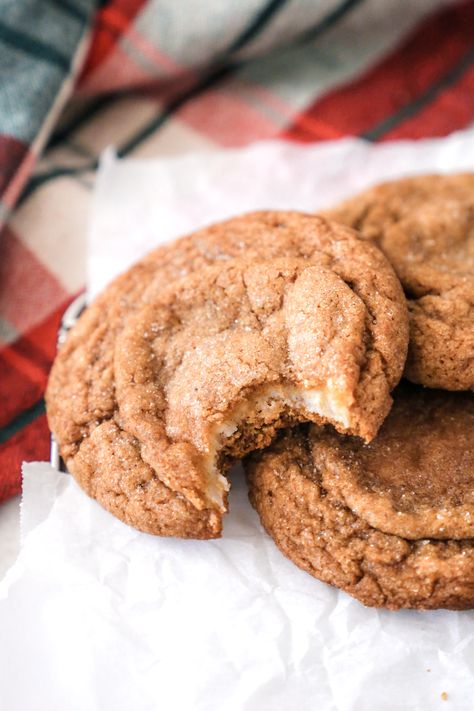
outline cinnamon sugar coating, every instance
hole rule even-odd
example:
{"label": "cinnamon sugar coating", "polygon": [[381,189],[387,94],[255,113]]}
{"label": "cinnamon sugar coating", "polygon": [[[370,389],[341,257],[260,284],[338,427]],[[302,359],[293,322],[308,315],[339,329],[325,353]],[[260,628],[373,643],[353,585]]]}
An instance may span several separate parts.
{"label": "cinnamon sugar coating", "polygon": [[262,453],[255,453],[246,462],[251,501],[258,512],[265,528],[285,555],[302,568],[319,579],[343,589],[366,605],[394,609],[405,607],[424,609],[446,608],[465,609],[474,607],[474,397],[469,393],[453,393],[426,390],[404,384],[394,394],[394,405],[376,438],[368,445],[350,437],[341,437],[328,428],[309,427],[288,432]]}
{"label": "cinnamon sugar coating", "polygon": [[379,185],[325,212],[326,216],[360,231],[365,237],[375,241],[390,260],[406,292],[410,314],[410,344],[405,374],[411,381],[431,387],[452,390],[474,389],[474,174],[428,175],[394,181]]}

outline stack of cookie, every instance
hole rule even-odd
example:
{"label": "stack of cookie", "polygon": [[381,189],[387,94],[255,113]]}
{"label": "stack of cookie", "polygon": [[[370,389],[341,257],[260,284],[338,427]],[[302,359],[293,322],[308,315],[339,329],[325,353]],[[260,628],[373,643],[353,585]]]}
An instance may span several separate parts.
{"label": "stack of cookie", "polygon": [[378,187],[321,216],[292,212],[262,212],[235,218],[157,249],[116,280],[83,314],[55,359],[47,391],[48,418],[65,463],[85,491],[123,521],[152,534],[204,539],[220,536],[229,486],[226,471],[243,456],[252,500],[268,533],[291,560],[318,578],[346,590],[369,606],[466,608],[474,605],[474,400],[468,390],[474,389],[474,176],[434,176],[400,181]]}

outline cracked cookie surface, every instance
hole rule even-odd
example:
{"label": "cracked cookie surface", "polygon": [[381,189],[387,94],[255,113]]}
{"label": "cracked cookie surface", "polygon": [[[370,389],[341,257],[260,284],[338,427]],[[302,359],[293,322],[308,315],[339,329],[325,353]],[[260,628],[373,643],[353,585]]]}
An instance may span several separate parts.
{"label": "cracked cookie surface", "polygon": [[466,609],[474,606],[474,397],[469,393],[450,393],[427,390],[404,384],[395,391],[393,408],[375,439],[367,446],[351,437],[343,438],[327,428],[307,427],[286,433],[263,453],[254,453],[246,462],[251,501],[258,512],[265,528],[285,555],[310,574],[349,593],[367,605],[395,609],[406,607],[425,609],[445,608]]}
{"label": "cracked cookie surface", "polygon": [[138,309],[154,302],[174,282],[211,264],[225,265],[228,260],[244,255],[248,259],[301,258],[329,269],[351,284],[352,291],[365,302],[368,321],[376,322],[369,354],[383,365],[384,377],[379,379],[381,389],[392,389],[400,377],[407,345],[407,315],[402,291],[391,267],[378,249],[358,238],[353,231],[315,216],[289,212],[264,212],[242,216],[200,231],[156,250],[112,283],[84,313],[59,352],[51,373],[46,396],[49,422],[68,468],[84,489],[120,518],[149,533],[195,537],[212,537],[220,534],[221,521],[212,507],[198,509],[187,499],[167,486],[144,459],[140,440],[125,429],[119,414],[116,396],[114,362],[116,342],[128,321]]}
{"label": "cracked cookie surface", "polygon": [[365,237],[375,241],[392,263],[406,292],[410,314],[410,344],[405,374],[411,381],[431,387],[452,390],[474,389],[474,174],[432,175],[409,178],[378,185],[323,213],[328,217],[359,230]]}

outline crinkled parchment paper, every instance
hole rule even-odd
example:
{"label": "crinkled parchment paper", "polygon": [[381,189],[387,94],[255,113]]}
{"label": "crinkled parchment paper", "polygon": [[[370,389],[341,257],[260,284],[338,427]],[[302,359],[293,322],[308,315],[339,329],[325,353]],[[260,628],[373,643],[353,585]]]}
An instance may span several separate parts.
{"label": "crinkled parchment paper", "polygon": [[[301,711],[345,710],[366,711],[453,709],[471,709],[474,689],[474,612],[391,612],[366,609],[346,595],[316,581],[286,560],[263,531],[248,501],[241,469],[233,471],[229,513],[221,540],[205,542],[153,538],[127,527],[90,500],[68,475],[58,473],[45,464],[25,464],[22,512],[22,546],[19,558],[0,585],[0,709],[7,711]],[[380,179],[419,172],[474,170],[474,133],[468,132],[442,140],[372,146],[353,139],[307,147],[276,143],[256,144],[244,150],[215,152],[153,161],[116,161],[112,154],[105,156],[96,190],[91,229],[90,256],[90,291],[94,294],[113,276],[157,243],[226,216],[257,208],[297,208],[310,210],[325,206]]]}

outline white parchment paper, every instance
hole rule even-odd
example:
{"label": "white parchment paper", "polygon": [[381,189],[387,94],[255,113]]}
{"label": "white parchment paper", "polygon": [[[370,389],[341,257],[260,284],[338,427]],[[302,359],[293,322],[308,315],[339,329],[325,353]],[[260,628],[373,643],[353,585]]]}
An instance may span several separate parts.
{"label": "white parchment paper", "polygon": [[[285,711],[373,711],[471,708],[474,689],[474,612],[391,612],[366,609],[346,595],[316,581],[286,560],[263,531],[247,499],[244,479],[238,467],[232,474],[231,509],[220,541],[200,542],[153,538],[125,526],[88,498],[68,475],[58,473],[45,464],[25,464],[22,512],[22,546],[19,558],[0,584],[0,711]],[[381,179],[418,172],[474,170],[474,133],[466,132],[442,140],[372,146],[353,140],[307,147],[275,143],[257,144],[241,151],[225,151],[152,161],[116,161],[110,153],[104,159],[96,191],[91,228],[90,290],[93,295],[113,276],[154,245],[209,222],[247,210],[267,207],[317,209]]]}

